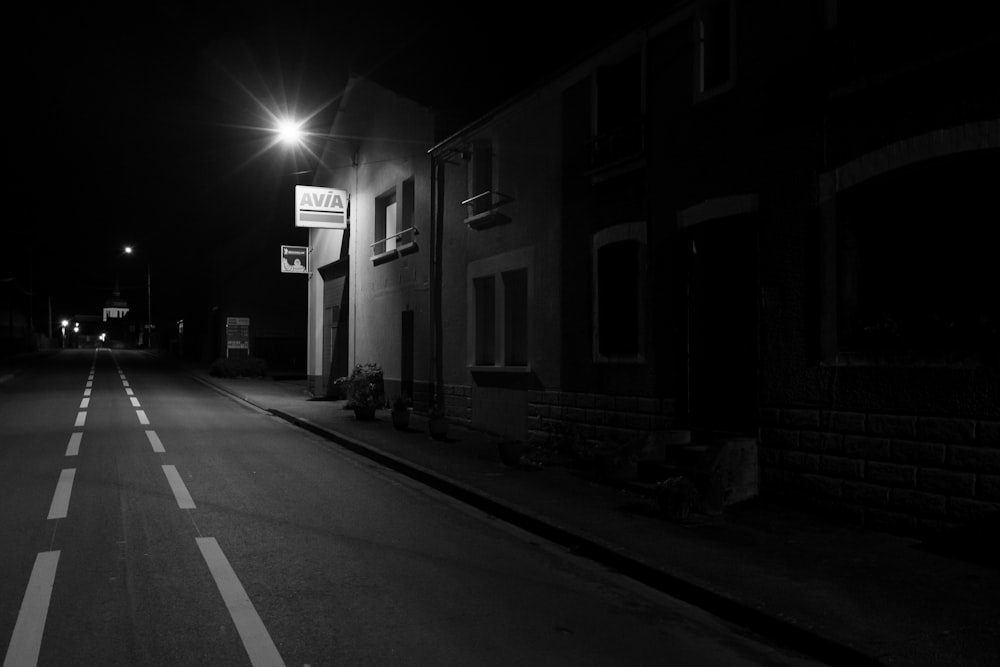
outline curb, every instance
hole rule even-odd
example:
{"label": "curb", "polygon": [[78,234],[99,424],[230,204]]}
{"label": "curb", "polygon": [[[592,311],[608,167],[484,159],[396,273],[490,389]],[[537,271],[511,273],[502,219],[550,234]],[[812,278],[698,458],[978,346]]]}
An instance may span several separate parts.
{"label": "curb", "polygon": [[858,649],[824,636],[775,614],[767,613],[710,588],[670,573],[619,547],[582,532],[570,529],[529,510],[499,499],[418,465],[399,458],[349,436],[278,409],[262,406],[250,399],[209,382],[195,378],[255,407],[422,483],[441,492],[559,545],[576,554],[613,569],[643,584],[690,604],[826,664],[850,666],[887,664]]}

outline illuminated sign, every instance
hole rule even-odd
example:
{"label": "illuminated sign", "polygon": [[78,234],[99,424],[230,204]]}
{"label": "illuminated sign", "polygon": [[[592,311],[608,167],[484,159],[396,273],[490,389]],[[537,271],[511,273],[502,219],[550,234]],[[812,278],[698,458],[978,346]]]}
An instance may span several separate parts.
{"label": "illuminated sign", "polygon": [[310,227],[332,229],[347,229],[347,209],[348,197],[346,191],[337,189],[311,186],[295,185],[295,227]]}

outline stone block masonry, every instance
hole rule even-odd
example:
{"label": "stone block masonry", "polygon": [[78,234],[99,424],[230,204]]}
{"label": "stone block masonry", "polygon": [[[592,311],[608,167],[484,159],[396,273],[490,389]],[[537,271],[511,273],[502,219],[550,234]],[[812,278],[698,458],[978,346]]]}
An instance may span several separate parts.
{"label": "stone block masonry", "polygon": [[674,404],[672,399],[541,390],[528,391],[528,438],[530,442],[544,442],[552,437],[571,432],[586,441],[597,442],[623,442],[646,435],[651,431],[660,431],[670,428],[673,422]]}
{"label": "stone block masonry", "polygon": [[769,406],[761,410],[760,440],[763,495],[789,496],[812,503],[815,507],[873,528],[915,536],[928,536],[1000,515],[1000,422],[991,420],[858,412]]}

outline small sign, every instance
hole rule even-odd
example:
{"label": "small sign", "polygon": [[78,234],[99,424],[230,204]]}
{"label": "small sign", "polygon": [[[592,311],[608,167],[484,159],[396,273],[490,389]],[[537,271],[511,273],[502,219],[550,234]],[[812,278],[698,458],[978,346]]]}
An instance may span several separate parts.
{"label": "small sign", "polygon": [[281,245],[281,273],[294,273],[307,274],[309,270],[308,264],[309,248],[301,246],[293,246]]}
{"label": "small sign", "polygon": [[244,357],[249,356],[249,331],[250,319],[247,317],[226,317],[227,358],[232,357]]}
{"label": "small sign", "polygon": [[347,228],[347,206],[348,198],[345,190],[311,186],[295,185],[295,227],[310,227],[342,230]]}

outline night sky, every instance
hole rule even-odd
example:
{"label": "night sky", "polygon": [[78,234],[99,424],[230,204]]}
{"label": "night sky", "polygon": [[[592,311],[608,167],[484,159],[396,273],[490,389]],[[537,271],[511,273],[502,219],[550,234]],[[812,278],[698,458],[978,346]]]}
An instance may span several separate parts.
{"label": "night sky", "polygon": [[[18,37],[6,42],[8,145],[7,208],[0,238],[0,279],[13,279],[42,303],[51,299],[54,316],[99,311],[117,282],[127,299],[145,301],[146,261],[151,268],[157,320],[174,321],[199,304],[215,283],[244,270],[277,270],[278,245],[307,243],[307,235],[292,225],[291,193],[296,182],[311,183],[310,161],[269,145],[273,137],[267,130],[276,115],[312,117],[308,130],[326,132],[348,73],[365,75],[442,112],[442,118],[471,120],[523,87],[637,19],[638,14],[545,16],[513,6],[441,11],[420,2],[394,9],[382,3],[345,8],[334,3],[284,3],[275,6],[143,3],[143,9],[47,5],[21,11],[6,27]],[[122,255],[125,243],[137,247],[132,257]]]}

